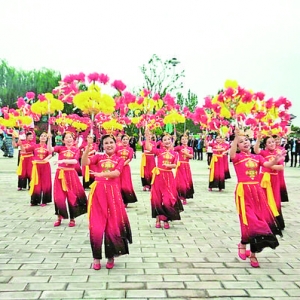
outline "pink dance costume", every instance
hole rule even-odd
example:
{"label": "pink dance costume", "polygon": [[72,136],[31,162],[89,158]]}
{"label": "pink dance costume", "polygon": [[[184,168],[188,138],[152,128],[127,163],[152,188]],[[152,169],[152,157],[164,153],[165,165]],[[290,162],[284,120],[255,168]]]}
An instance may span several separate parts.
{"label": "pink dance costume", "polygon": [[235,192],[235,196],[237,209],[239,215],[241,235],[241,244],[250,244],[250,249],[252,253],[256,253],[260,252],[267,247],[274,249],[279,245],[276,234],[283,236],[274,216],[274,211],[276,211],[276,207],[275,203],[270,206],[265,194],[260,185],[259,178],[259,171],[265,160],[262,156],[242,152],[236,154],[235,158],[231,160],[233,162],[238,181]]}
{"label": "pink dance costume", "polygon": [[189,162],[190,158],[185,155],[182,151],[186,148],[188,150],[189,154],[193,155],[193,148],[191,147],[181,146],[177,146],[173,149],[178,153],[178,160],[175,179],[177,188],[178,196],[181,197],[185,199],[189,199],[193,198],[194,190],[194,189],[191,170]]}
{"label": "pink dance costume", "polygon": [[212,146],[213,152],[212,158],[210,164],[209,185],[210,189],[214,188],[218,188],[220,190],[225,189],[225,172],[224,163],[223,152],[227,150],[228,148],[222,143],[211,142],[208,146]]}
{"label": "pink dance costume", "polygon": [[[123,199],[123,203],[126,205],[129,203],[133,203],[137,202],[137,199],[133,186],[131,174],[131,169],[129,163],[125,165],[124,166],[120,176],[121,194]],[[132,160],[133,156],[133,149],[129,146],[125,146],[121,145],[123,146],[118,146],[116,150],[117,155],[122,158],[126,161],[129,160],[129,162]]]}
{"label": "pink dance costume", "polygon": [[32,172],[30,185],[31,205],[33,206],[42,204],[46,204],[52,202],[52,186],[51,169],[49,161],[43,160],[50,155],[46,144],[36,144],[32,147],[34,155],[32,162]]}
{"label": "pink dance costume", "polygon": [[18,177],[18,189],[24,189],[29,188],[29,184],[31,180],[32,167],[33,153],[33,145],[36,143],[25,140],[21,141],[24,152],[20,151],[20,159],[17,171]]}
{"label": "pink dance costume", "polygon": [[[282,213],[281,206],[280,183],[280,181],[278,177],[278,172],[277,170],[269,169],[271,168],[262,167],[260,176],[260,180],[261,186],[262,186],[268,200],[275,201],[277,209],[277,210],[279,214],[276,218],[280,228],[282,231],[285,227],[285,224]],[[272,151],[267,149],[265,150],[260,150],[259,154],[264,157],[267,161],[270,161],[274,159],[277,154],[277,150]]]}
{"label": "pink dance costume", "polygon": [[[114,178],[96,177],[95,182],[92,184],[89,196],[88,216],[89,220],[90,240],[94,260],[95,259],[102,259],[102,244],[104,238],[105,257],[110,258],[126,254],[129,254],[128,242],[132,244],[132,238],[130,224],[122,198],[120,190],[120,181],[119,177]],[[121,173],[123,168],[124,160],[115,154],[109,156],[106,154],[95,154],[90,160],[90,166],[97,172],[105,172],[117,170]]]}
{"label": "pink dance costume", "polygon": [[[58,165],[54,181],[54,192],[55,214],[61,216],[65,219],[69,218],[73,219],[87,212],[87,198],[84,190],[79,178],[74,164],[68,164],[62,163]],[[78,148],[74,146],[69,148],[65,146],[54,146],[54,152],[58,153],[58,160],[69,159],[78,159],[79,153]]]}
{"label": "pink dance costume", "polygon": [[[224,154],[223,153],[224,167],[224,172],[225,180],[231,178],[229,167],[229,160],[228,153]],[[222,143],[222,144],[227,151],[230,147],[231,146],[227,143]]]}
{"label": "pink dance costume", "polygon": [[[141,176],[142,186],[146,188],[150,188],[151,187],[152,177],[152,171],[156,166],[155,158],[154,154],[147,150],[145,150],[145,141],[143,141],[142,146],[143,151],[141,161],[141,165],[140,172]],[[156,148],[156,142],[152,141],[150,141],[150,145],[151,144],[153,148]]]}
{"label": "pink dance costume", "polygon": [[161,221],[168,221],[179,220],[181,219],[180,214],[183,210],[182,204],[177,192],[175,179],[173,174],[172,169],[165,167],[164,164],[177,164],[177,160],[178,154],[173,150],[167,150],[163,147],[159,149],[152,147],[151,153],[157,156],[157,166],[153,170],[153,176],[151,192],[151,198],[152,218],[156,218],[158,216]]}
{"label": "pink dance costume", "polygon": [[[90,171],[93,171],[93,168],[89,166],[82,166],[82,182],[84,189],[88,189],[90,186],[95,180],[95,176],[92,174],[90,174]],[[88,158],[91,158],[97,152],[98,146],[96,143],[93,143],[93,149],[94,150],[90,151]],[[85,149],[87,145],[86,141],[80,148],[81,151],[83,152]]]}
{"label": "pink dance costume", "polygon": [[[282,170],[278,171],[278,177],[280,184],[280,192],[281,202],[287,202],[289,201],[287,189],[285,180],[284,171],[285,170]],[[277,150],[281,152],[282,151],[286,149],[283,147],[277,147]]]}

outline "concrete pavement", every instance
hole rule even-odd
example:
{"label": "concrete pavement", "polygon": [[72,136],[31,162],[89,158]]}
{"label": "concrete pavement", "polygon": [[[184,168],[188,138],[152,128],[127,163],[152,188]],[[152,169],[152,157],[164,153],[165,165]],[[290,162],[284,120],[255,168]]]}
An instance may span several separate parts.
{"label": "concrete pavement", "polygon": [[200,299],[243,300],[247,298],[254,300],[300,300],[300,168],[286,167],[285,171],[290,201],[283,204],[283,212],[286,224],[283,239],[279,238],[280,246],[275,250],[264,250],[258,257],[261,267],[257,269],[251,268],[249,261],[241,261],[237,256],[237,245],[239,241],[239,225],[233,196],[236,179],[231,165],[231,178],[226,183],[225,192],[208,192],[208,171],[206,161],[191,161],[195,188],[194,199],[189,200],[182,215],[182,221],[172,222],[169,230],[154,228],[155,220],[151,218],[149,196],[149,192],[142,192],[139,174],[140,152],[138,157],[131,162],[135,190],[139,201],[127,209],[131,224],[134,242],[130,246],[130,254],[116,259],[115,269],[107,270],[103,261],[101,270],[97,271],[91,269],[92,256],[89,242],[86,214],[76,219],[76,227],[70,229],[66,220],[60,227],[52,227],[55,220],[53,203],[44,207],[30,207],[28,191],[17,191],[17,159],[0,158],[0,299],[150,299]]}

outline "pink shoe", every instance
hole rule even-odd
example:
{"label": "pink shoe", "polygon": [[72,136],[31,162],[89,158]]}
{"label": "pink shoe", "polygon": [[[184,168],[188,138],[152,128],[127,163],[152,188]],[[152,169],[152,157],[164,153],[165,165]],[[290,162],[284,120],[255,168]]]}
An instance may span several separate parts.
{"label": "pink shoe", "polygon": [[161,226],[160,221],[157,221],[155,227],[157,228],[161,228]]}
{"label": "pink shoe", "polygon": [[75,225],[75,220],[71,219],[68,226],[70,227],[74,227],[76,224]]}
{"label": "pink shoe", "polygon": [[48,205],[43,203],[39,206],[43,207],[47,206],[45,205]]}
{"label": "pink shoe", "polygon": [[19,187],[17,190],[20,191],[23,189]]}
{"label": "pink shoe", "polygon": [[101,266],[100,262],[98,263],[93,262],[92,266],[94,270],[100,270],[101,268]]}
{"label": "pink shoe", "polygon": [[210,188],[207,190],[211,192],[212,190],[212,188]]}
{"label": "pink shoe", "polygon": [[[244,248],[243,249],[242,244],[238,244],[238,255],[242,260],[246,260],[247,256],[246,254],[246,248]],[[245,251],[245,252],[240,251],[243,250]]]}
{"label": "pink shoe", "polygon": [[61,225],[61,218],[59,218],[56,222],[55,220],[54,227],[57,227]]}
{"label": "pink shoe", "polygon": [[164,229],[169,229],[170,227],[169,223],[168,222],[164,222]]}
{"label": "pink shoe", "polygon": [[219,189],[219,192],[222,192],[222,189]]}
{"label": "pink shoe", "polygon": [[108,259],[106,266],[107,269],[112,269],[114,266],[114,258],[110,258],[112,259]]}
{"label": "pink shoe", "polygon": [[143,190],[143,191],[147,191],[147,189],[144,185]]}
{"label": "pink shoe", "polygon": [[187,202],[185,198],[182,203],[183,205],[187,205]]}
{"label": "pink shoe", "polygon": [[254,256],[250,256],[250,265],[254,268],[259,268],[260,266],[258,261],[256,257]]}

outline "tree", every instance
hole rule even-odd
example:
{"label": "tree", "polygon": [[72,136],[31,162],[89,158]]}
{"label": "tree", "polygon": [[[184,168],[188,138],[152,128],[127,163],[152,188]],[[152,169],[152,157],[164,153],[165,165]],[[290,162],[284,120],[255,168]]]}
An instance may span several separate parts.
{"label": "tree", "polygon": [[178,73],[175,72],[175,66],[179,63],[176,58],[169,59],[163,62],[155,53],[149,61],[147,65],[144,64],[140,69],[143,74],[145,82],[142,87],[152,92],[151,93],[151,97],[157,92],[162,98],[168,93],[181,89],[183,86],[182,78],[186,77],[185,76],[185,71],[183,70]]}
{"label": "tree", "polygon": [[2,105],[11,107],[16,109],[16,102],[19,97],[25,97],[26,92],[30,91],[35,93],[36,95],[52,91],[58,84],[61,79],[61,74],[56,71],[44,68],[40,70],[32,70],[30,71],[18,70],[13,67],[9,66],[5,60],[0,60],[0,98],[2,101]]}
{"label": "tree", "polygon": [[[179,104],[181,108],[181,111],[183,111],[185,106],[186,107],[190,110],[189,111],[193,112],[198,103],[198,96],[190,91],[189,89],[186,98],[181,92],[177,93],[177,104]],[[188,131],[191,133],[196,133],[200,132],[199,125],[195,125],[193,121],[187,118],[185,124],[177,124],[176,127],[178,133],[185,133],[183,132]]]}

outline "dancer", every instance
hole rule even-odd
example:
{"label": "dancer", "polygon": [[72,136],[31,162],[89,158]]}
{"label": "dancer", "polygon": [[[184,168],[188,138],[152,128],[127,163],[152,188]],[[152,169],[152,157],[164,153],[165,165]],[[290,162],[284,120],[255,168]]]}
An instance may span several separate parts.
{"label": "dancer", "polygon": [[39,205],[43,207],[48,203],[52,202],[52,187],[51,170],[49,160],[52,156],[47,147],[47,140],[48,136],[46,132],[43,132],[40,136],[39,140],[39,144],[32,145],[31,147],[26,148],[26,152],[30,154],[33,150],[34,156],[32,162],[33,167],[32,168],[31,180],[30,184],[31,206],[35,206]]}
{"label": "dancer", "polygon": [[163,221],[165,230],[170,228],[169,221],[180,220],[180,212],[184,210],[181,201],[178,196],[175,179],[172,170],[176,168],[178,154],[173,150],[173,142],[171,136],[165,133],[162,137],[162,143],[160,149],[155,148],[150,140],[151,136],[149,129],[145,129],[145,134],[146,140],[144,149],[157,156],[157,166],[153,170],[153,175],[151,193],[151,198],[152,218],[156,218],[156,228],[161,228],[161,221]]}
{"label": "dancer", "polygon": [[[82,164],[82,177],[83,177],[82,181],[84,189],[89,189],[91,184],[95,181],[95,178],[91,171],[92,171],[89,166],[83,166]],[[95,155],[98,149],[98,146],[96,142],[95,144],[95,137],[93,137],[93,140],[92,149],[89,153],[89,158],[90,158],[94,155]],[[84,151],[85,151],[86,147],[90,147],[89,146],[86,139],[85,143],[84,141],[80,147],[81,157]]]}
{"label": "dancer", "polygon": [[[155,158],[154,154],[147,150],[145,146],[145,141],[142,141],[142,135],[140,131],[139,136],[139,144],[142,148],[142,154],[140,171],[142,184],[143,187],[143,191],[150,191],[151,187],[152,177],[152,171],[156,166]],[[152,148],[156,148],[157,144],[156,142],[152,140],[153,135],[149,132],[149,137]]]}
{"label": "dancer", "polygon": [[[29,184],[31,180],[32,167],[33,153],[33,144],[34,146],[33,140],[33,136],[32,132],[28,132],[27,131],[25,140],[20,140],[17,142],[15,142],[15,138],[13,136],[13,145],[16,147],[20,146],[20,159],[17,171],[18,177],[18,191],[21,191],[23,189],[29,188]],[[30,151],[26,151],[29,147]]]}
{"label": "dancer", "polygon": [[189,160],[193,158],[193,148],[188,146],[188,136],[183,134],[180,138],[180,146],[175,146],[174,151],[178,152],[178,157],[179,161],[176,170],[176,174],[175,178],[178,195],[181,200],[183,205],[187,205],[187,199],[193,198],[194,190],[191,170]]}
{"label": "dancer", "polygon": [[14,146],[13,146],[15,142],[15,134],[13,129],[7,129],[4,135],[3,146],[3,150],[4,154],[3,155],[4,157],[13,158],[14,156]]}
{"label": "dancer", "polygon": [[224,174],[225,180],[231,178],[229,166],[229,161],[228,154],[230,147],[230,146],[229,142],[226,142],[225,138],[222,138],[222,144],[226,150],[223,153],[224,169]]}
{"label": "dancer", "polygon": [[212,147],[213,153],[212,158],[210,163],[209,184],[209,191],[212,191],[213,188],[218,188],[220,192],[224,189],[225,189],[225,177],[224,160],[223,156],[228,149],[227,148],[222,142],[222,138],[218,134],[215,141],[210,142],[206,145]]}
{"label": "dancer", "polygon": [[133,150],[133,156],[135,160],[136,158],[136,145],[137,141],[134,135],[130,137],[129,141],[129,145]]}
{"label": "dancer", "polygon": [[[278,176],[280,184],[280,194],[281,202],[287,202],[289,201],[287,189],[285,180],[284,171],[284,167],[283,170],[279,170],[278,172]],[[285,140],[285,144],[281,145],[281,140],[279,136],[273,136],[275,140],[276,143],[277,153],[279,153],[283,151],[286,153],[285,158],[285,166],[288,161],[289,158],[288,153],[289,149],[289,145],[286,139]]]}
{"label": "dancer", "polygon": [[78,148],[74,146],[74,140],[72,132],[65,132],[63,135],[63,140],[64,146],[59,146],[51,147],[51,138],[48,138],[48,150],[50,153],[54,152],[58,153],[58,159],[57,163],[58,165],[54,181],[54,193],[55,213],[58,217],[56,223],[55,221],[54,226],[61,226],[62,219],[66,219],[70,218],[69,227],[75,227],[75,218],[87,212],[87,198],[84,190],[77,173],[75,167],[78,162],[79,153]]}
{"label": "dancer", "polygon": [[[281,166],[275,165],[283,158],[278,154],[273,161],[267,161],[260,155],[251,154],[250,149],[250,141],[247,136],[242,135],[237,127],[235,130],[235,137],[230,149],[230,157],[233,162],[238,182],[236,188],[235,194],[237,209],[239,215],[241,235],[241,241],[238,247],[238,254],[241,259],[245,260],[247,256],[250,256],[250,265],[255,268],[260,266],[255,254],[260,252],[267,247],[275,249],[279,244],[275,234],[281,235],[281,231],[277,224],[274,214],[276,215],[276,205],[270,207],[259,182],[259,169],[262,166],[275,170]],[[246,249],[246,244],[250,244],[250,254]],[[239,149],[240,153],[237,153],[237,148]]]}
{"label": "dancer", "polygon": [[104,240],[105,255],[107,259],[106,269],[112,269],[114,266],[114,258],[129,253],[128,242],[132,243],[131,229],[120,191],[120,182],[119,178],[124,164],[124,160],[115,154],[116,146],[116,142],[114,137],[110,135],[105,135],[101,138],[104,150],[104,154],[97,154],[90,158],[88,157],[89,153],[92,149],[92,138],[88,137],[88,146],[85,150],[82,157],[82,164],[85,165],[93,166],[95,181],[92,185],[89,197],[88,217],[89,221],[90,241],[94,260],[93,268],[98,271],[101,267],[100,261],[102,258],[102,244]]}
{"label": "dancer", "polygon": [[129,203],[133,203],[137,202],[137,198],[133,187],[131,175],[131,171],[129,163],[130,163],[133,157],[133,150],[129,145],[129,136],[125,134],[121,138],[122,146],[117,146],[116,151],[116,152],[120,157],[124,159],[124,166],[120,176],[121,193],[124,205],[127,207]]}
{"label": "dancer", "polygon": [[[280,185],[280,181],[278,175],[278,171],[283,171],[284,165],[284,159],[280,162],[281,166],[275,170],[270,168],[262,167],[260,177],[260,182],[267,197],[269,202],[271,201],[276,203],[277,210],[279,214],[276,218],[281,230],[285,229],[285,224],[282,213],[281,206]],[[285,154],[285,150],[280,150],[277,148],[275,140],[272,136],[268,136],[264,139],[263,144],[265,148],[264,150],[260,149],[260,143],[262,138],[261,133],[258,133],[256,143],[254,147],[254,152],[261,155],[268,161],[274,160],[279,151],[280,156],[281,155]]]}

